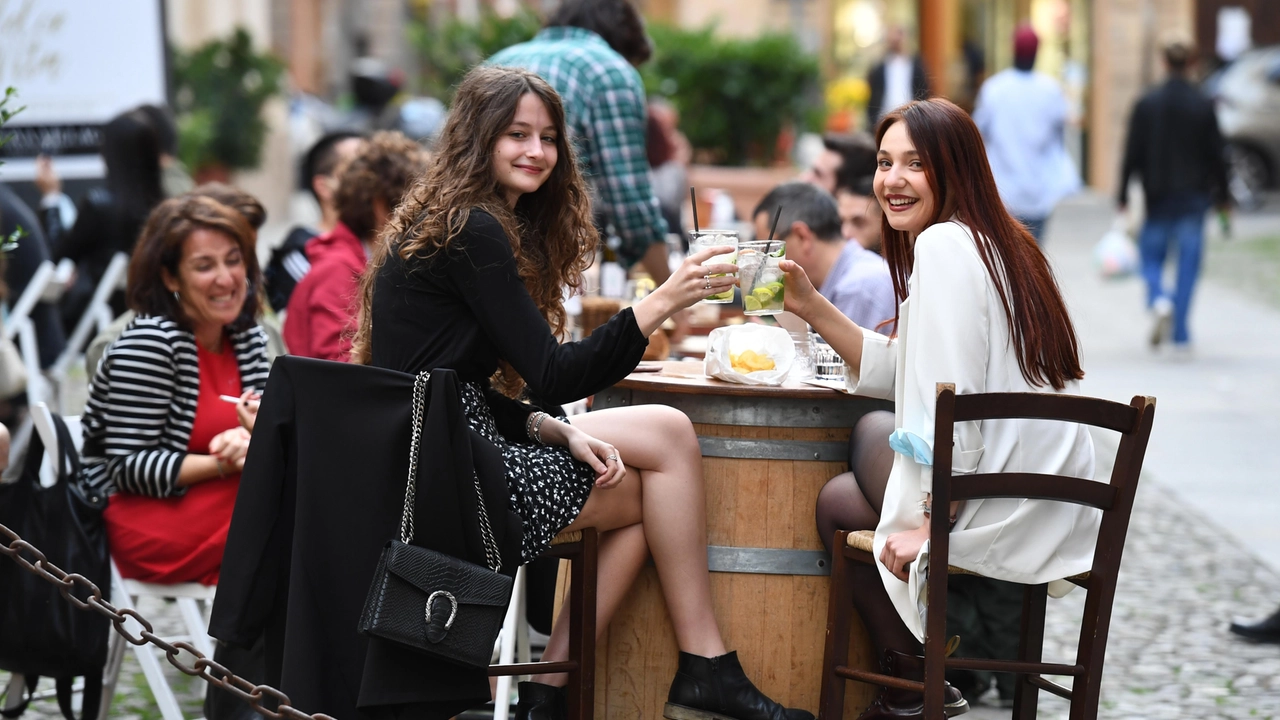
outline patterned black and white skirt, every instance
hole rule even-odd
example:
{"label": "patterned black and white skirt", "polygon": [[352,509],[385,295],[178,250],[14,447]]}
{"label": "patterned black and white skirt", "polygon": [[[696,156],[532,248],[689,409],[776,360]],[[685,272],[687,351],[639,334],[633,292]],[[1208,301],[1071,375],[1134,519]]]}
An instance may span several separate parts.
{"label": "patterned black and white skirt", "polygon": [[478,384],[469,382],[462,385],[461,393],[463,409],[471,428],[494,444],[502,452],[510,495],[511,507],[521,516],[523,525],[522,562],[527,563],[548,550],[554,537],[574,520],[581,511],[594,485],[595,472],[589,465],[574,459],[567,447],[512,443],[499,434],[483,392]]}

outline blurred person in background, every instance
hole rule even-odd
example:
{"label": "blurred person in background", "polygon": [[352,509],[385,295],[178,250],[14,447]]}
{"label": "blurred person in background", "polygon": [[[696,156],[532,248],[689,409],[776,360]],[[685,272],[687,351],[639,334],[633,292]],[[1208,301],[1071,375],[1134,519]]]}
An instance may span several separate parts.
{"label": "blurred person in background", "polygon": [[[150,215],[129,265],[128,306],[138,314],[110,347],[94,372],[84,413],[83,482],[110,494],[104,516],[112,557],[123,577],[165,584],[192,582],[216,586],[250,435],[242,426],[238,407],[262,391],[267,378],[266,335],[258,325],[260,276],[255,249],[255,232],[243,212],[205,196],[190,194],[162,202]],[[248,649],[218,645],[214,660],[246,678],[263,679],[262,642]],[[205,701],[205,716],[214,720],[250,717],[253,713],[246,704],[227,693],[211,690]],[[239,403],[226,402],[223,396],[239,398]]]}
{"label": "blurred person in background", "polygon": [[847,239],[855,240],[864,248],[879,253],[881,245],[881,212],[873,194],[872,185],[876,167],[876,151],[874,140],[867,132],[853,133],[825,133],[822,139],[823,150],[800,179],[817,185],[835,197],[842,225],[842,234]]}
{"label": "blurred person in background", "polygon": [[[1195,51],[1188,40],[1172,39],[1164,45],[1164,57],[1169,79],[1139,99],[1130,120],[1119,185],[1118,207],[1123,213],[1128,205],[1128,183],[1135,174],[1141,178],[1145,197],[1146,217],[1139,238],[1141,269],[1148,288],[1147,303],[1155,318],[1149,341],[1154,349],[1171,338],[1175,352],[1186,353],[1190,348],[1188,317],[1193,291],[1198,278],[1203,250],[1203,229],[1205,214],[1214,203],[1225,210],[1229,203],[1224,141],[1220,132],[1212,100],[1204,96],[1188,79]],[[1172,294],[1165,288],[1163,277],[1165,260],[1171,244],[1177,251],[1177,275]]]}
{"label": "blurred person in background", "polygon": [[920,57],[907,54],[906,31],[898,25],[888,29],[886,40],[887,52],[883,59],[872,68],[867,77],[870,88],[870,96],[867,106],[867,129],[873,131],[881,118],[890,111],[913,100],[925,99],[931,95],[930,84]]}
{"label": "blurred person in background", "polygon": [[[253,233],[253,240],[256,249],[257,234],[266,220],[267,214],[265,209],[256,197],[236,187],[218,182],[209,182],[194,188],[188,195],[210,198],[240,213],[249,224]],[[107,347],[119,337],[136,315],[133,310],[126,310],[93,338],[85,352],[85,365],[88,377],[92,378]],[[279,329],[259,321],[268,336],[268,359],[283,353],[283,343],[279,336]]]}
{"label": "blurred person in background", "polygon": [[194,190],[195,184],[187,169],[177,157],[177,132],[171,112],[168,108],[145,103],[137,108],[150,122],[157,135],[160,147],[160,162],[162,174],[162,186],[166,197],[174,197]]}
{"label": "blurred person in background", "polygon": [[[880,256],[845,238],[834,197],[815,185],[803,182],[789,182],[775,188],[767,194],[755,208],[753,216],[757,238],[767,238],[776,211],[782,207],[775,237],[786,242],[786,257],[802,267],[819,293],[859,326],[890,334],[897,307],[892,279],[886,261]],[[891,325],[881,327],[887,320]]]}
{"label": "blurred person in background", "polygon": [[[20,228],[23,233],[16,246],[5,253],[6,262],[3,277],[8,289],[10,307],[18,301],[40,264],[51,259],[51,251],[37,215],[7,184],[0,183],[0,238],[7,238]],[[57,303],[37,302],[30,315],[36,335],[40,368],[50,367],[66,347],[66,338]]]}
{"label": "blurred person in background", "polygon": [[338,222],[338,213],[333,201],[337,183],[336,173],[340,165],[354,156],[364,141],[363,134],[352,131],[336,131],[324,135],[312,145],[303,158],[300,170],[302,185],[312,194],[320,210],[320,220],[315,228],[304,225],[293,226],[279,247],[274,249],[264,270],[265,288],[271,308],[278,313],[284,311],[295,287],[310,269],[311,265],[304,246],[313,238],[331,232]]}
{"label": "blurred person in background", "polygon": [[[103,127],[100,151],[107,169],[104,185],[91,189],[78,204],[74,224],[68,228],[61,223],[61,213],[47,213],[45,229],[54,260],[66,258],[76,262],[77,272],[61,303],[61,312],[64,328],[73,327],[86,309],[98,284],[112,257],[118,252],[131,253],[140,231],[152,209],[164,199],[160,159],[161,151],[159,136],[148,117],[140,111],[134,110],[115,117]],[[61,185],[56,175],[51,172],[37,180],[38,189],[47,198],[61,193]],[[111,297],[112,315],[118,315],[125,310],[124,294],[116,291]]]}
{"label": "blurred person in background", "polygon": [[647,154],[652,174],[654,194],[658,199],[662,214],[667,224],[669,233],[678,233],[683,237],[682,209],[689,193],[688,168],[691,157],[691,148],[687,139],[678,128],[678,112],[669,102],[660,98],[651,98],[648,105],[647,138]]}
{"label": "blurred person in background", "polygon": [[397,131],[380,131],[362,143],[354,157],[340,167],[332,202],[337,213],[337,221],[329,232],[312,239],[305,247],[312,268],[296,286],[289,301],[283,329],[286,346],[291,354],[330,360],[348,361],[356,309],[359,279],[381,231],[411,185],[426,169],[430,155],[420,146]]}
{"label": "blurred person in background", "polygon": [[488,59],[491,65],[520,67],[536,73],[548,81],[563,98],[567,117],[594,193],[597,224],[604,230],[610,224],[622,242],[615,250],[624,268],[639,262],[659,286],[671,275],[665,241],[668,228],[653,188],[646,152],[646,94],[637,68],[652,56],[652,47],[641,16],[628,0],[565,0],[547,19],[543,30],[531,40],[505,49]]}
{"label": "blurred person in background", "polygon": [[1066,149],[1064,134],[1068,117],[1068,101],[1056,82],[1047,76],[1033,71],[1039,40],[1031,26],[1023,23],[1014,32],[1014,67],[998,72],[983,84],[977,98],[973,118],[983,136],[989,161],[1003,201],[1011,214],[1026,226],[1038,242],[1042,242],[1045,225],[1056,204],[1063,198],[1079,190],[1082,181]]}

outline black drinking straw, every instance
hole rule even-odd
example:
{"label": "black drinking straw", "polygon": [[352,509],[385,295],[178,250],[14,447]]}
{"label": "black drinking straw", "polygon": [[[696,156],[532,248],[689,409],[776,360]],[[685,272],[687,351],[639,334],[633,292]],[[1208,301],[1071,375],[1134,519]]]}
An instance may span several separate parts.
{"label": "black drinking straw", "polygon": [[[764,254],[766,259],[771,252],[772,244],[775,237],[776,230],[783,207],[779,206],[776,211],[769,234]],[[759,277],[767,260],[762,259],[755,272],[750,287],[754,288],[758,282]]]}
{"label": "black drinking straw", "polygon": [[699,232],[699,224],[697,210],[696,193],[695,189],[691,185],[690,189],[690,193],[692,210],[692,214],[695,234]]}

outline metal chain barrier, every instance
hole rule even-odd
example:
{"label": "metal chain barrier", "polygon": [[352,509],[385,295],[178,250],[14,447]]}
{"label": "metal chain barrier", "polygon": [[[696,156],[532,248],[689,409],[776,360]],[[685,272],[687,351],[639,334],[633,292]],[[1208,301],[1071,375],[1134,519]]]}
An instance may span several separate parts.
{"label": "metal chain barrier", "polygon": [[[103,597],[102,590],[82,575],[65,572],[48,561],[43,553],[4,525],[0,525],[0,553],[9,557],[21,567],[59,587],[60,594],[78,609],[95,611],[109,619],[118,633],[134,646],[141,646],[149,643],[163,650],[169,663],[185,674],[201,678],[213,686],[227,690],[249,704],[254,711],[263,716],[275,720],[286,718],[293,720],[335,720],[326,714],[309,715],[292,707],[288,696],[271,686],[255,684],[236,675],[225,667],[206,657],[188,642],[170,643],[154,634],[152,624],[133,609],[117,609]],[[130,634],[123,626],[130,617],[143,628],[137,637]],[[194,666],[186,666],[177,657],[182,650],[196,657]],[[277,710],[273,711],[262,704],[264,698],[278,702]],[[72,593],[78,587],[88,595],[88,600],[82,600]]]}

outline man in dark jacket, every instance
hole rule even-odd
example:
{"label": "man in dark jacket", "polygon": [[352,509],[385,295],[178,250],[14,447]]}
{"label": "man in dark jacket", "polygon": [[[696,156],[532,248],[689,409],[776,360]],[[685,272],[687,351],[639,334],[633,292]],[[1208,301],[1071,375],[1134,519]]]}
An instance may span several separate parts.
{"label": "man in dark jacket", "polygon": [[889,30],[886,42],[888,51],[883,59],[872,68],[867,77],[870,93],[867,108],[867,129],[872,132],[883,115],[910,101],[928,98],[932,94],[922,61],[919,57],[907,54],[905,31],[900,27],[894,27]]}
{"label": "man in dark jacket", "polygon": [[[1132,113],[1119,186],[1118,204],[1122,212],[1128,203],[1128,182],[1133,175],[1140,176],[1144,190],[1147,216],[1139,241],[1142,271],[1148,287],[1147,301],[1156,318],[1150,341],[1154,348],[1171,337],[1175,351],[1189,351],[1188,310],[1202,259],[1204,214],[1213,203],[1225,209],[1227,202],[1227,182],[1224,146],[1212,102],[1190,83],[1187,76],[1194,52],[1189,42],[1178,40],[1165,44],[1164,53],[1169,79],[1142,97]],[[1169,245],[1175,244],[1178,260],[1177,278],[1172,294],[1165,289],[1162,276]]]}

